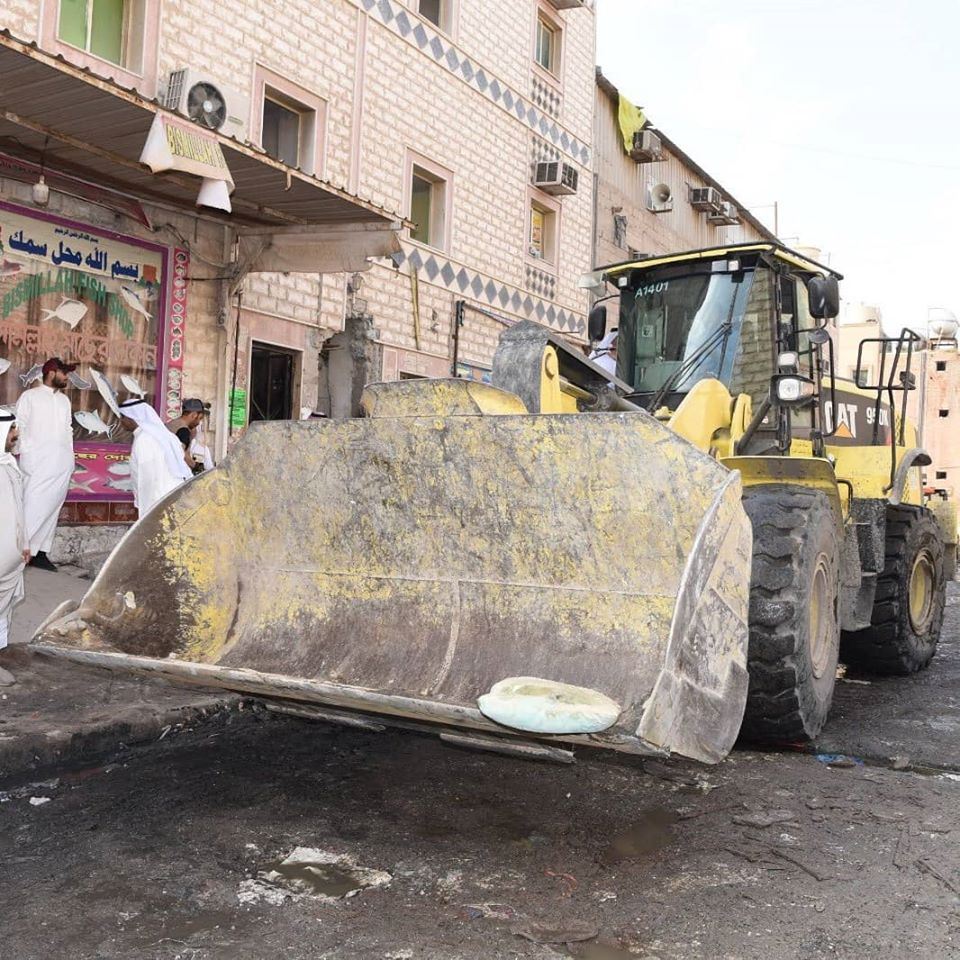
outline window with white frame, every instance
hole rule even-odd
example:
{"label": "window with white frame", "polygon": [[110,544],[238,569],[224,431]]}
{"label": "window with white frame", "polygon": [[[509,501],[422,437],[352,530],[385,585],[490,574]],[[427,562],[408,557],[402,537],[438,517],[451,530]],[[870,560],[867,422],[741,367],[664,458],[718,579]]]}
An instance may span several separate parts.
{"label": "window with white frame", "polygon": [[441,30],[448,34],[452,32],[453,22],[453,8],[454,0],[415,0],[416,8],[420,15],[435,25]]}
{"label": "window with white frame", "polygon": [[134,0],[60,0],[57,28],[57,37],[60,41],[100,58],[128,69],[137,70],[140,66],[139,62],[143,33],[142,4]]}
{"label": "window with white frame", "polygon": [[256,63],[254,81],[254,102],[259,105],[253,112],[251,137],[271,157],[312,175],[322,176],[326,109],[326,101],[284,77]]}
{"label": "window with white frame", "polygon": [[536,63],[550,74],[559,75],[559,70],[561,39],[562,33],[559,25],[541,12],[537,16],[534,59]]}
{"label": "window with white frame", "polygon": [[437,249],[446,249],[448,244],[450,176],[449,172],[424,160],[412,160],[409,164],[408,190],[409,200],[409,218],[413,225],[410,232],[411,239]]}
{"label": "window with white frame", "polygon": [[559,210],[544,201],[532,198],[529,205],[528,216],[528,256],[532,259],[554,266],[557,261]]}

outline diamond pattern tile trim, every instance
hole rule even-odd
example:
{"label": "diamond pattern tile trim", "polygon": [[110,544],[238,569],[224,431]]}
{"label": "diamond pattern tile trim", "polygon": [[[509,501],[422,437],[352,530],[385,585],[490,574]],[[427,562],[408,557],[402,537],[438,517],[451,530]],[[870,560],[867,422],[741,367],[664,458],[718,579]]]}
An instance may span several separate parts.
{"label": "diamond pattern tile trim", "polygon": [[[468,270],[464,267],[432,254],[426,256],[415,246],[406,246],[389,259],[398,270],[405,262],[419,272],[425,273],[427,281],[450,289],[455,294],[463,295],[470,291],[475,299],[486,303],[494,309],[510,309],[516,314],[545,323],[553,328],[580,335],[587,329],[584,315],[557,306],[549,301],[556,296],[556,277],[529,265],[525,266],[525,283],[528,293]],[[505,321],[516,322],[516,318],[504,317]]]}
{"label": "diamond pattern tile trim", "polygon": [[559,125],[554,118],[560,110],[561,95],[542,83],[534,83],[531,97],[527,98],[489,75],[474,64],[446,38],[421,22],[410,28],[414,19],[397,0],[352,0],[361,8],[409,43],[431,56],[439,65],[540,134],[574,161],[586,167],[590,167],[591,153],[589,145],[582,143]]}

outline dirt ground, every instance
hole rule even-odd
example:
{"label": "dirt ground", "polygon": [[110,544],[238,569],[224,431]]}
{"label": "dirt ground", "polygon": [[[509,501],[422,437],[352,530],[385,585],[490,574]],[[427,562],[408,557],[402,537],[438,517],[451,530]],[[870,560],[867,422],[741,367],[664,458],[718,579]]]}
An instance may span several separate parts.
{"label": "dirt ground", "polygon": [[[20,958],[211,960],[274,958],[425,960],[575,957],[609,960],[628,957],[817,960],[821,958],[946,958],[960,955],[960,774],[954,730],[959,649],[957,597],[953,587],[941,654],[923,678],[838,685],[836,722],[816,754],[738,751],[717,767],[625,759],[580,751],[576,765],[560,766],[463,751],[424,735],[356,731],[249,710],[174,731],[151,747],[122,753],[110,762],[0,794],[0,957]],[[297,847],[308,865],[281,863]],[[869,761],[832,758],[862,748]],[[338,896],[364,882],[371,885],[354,896]]]}

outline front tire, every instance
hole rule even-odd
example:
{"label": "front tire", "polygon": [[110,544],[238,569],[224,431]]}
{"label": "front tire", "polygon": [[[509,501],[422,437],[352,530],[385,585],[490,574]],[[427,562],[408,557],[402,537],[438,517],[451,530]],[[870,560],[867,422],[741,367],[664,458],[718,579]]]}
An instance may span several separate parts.
{"label": "front tire", "polygon": [[939,527],[931,513],[922,507],[899,505],[887,507],[887,517],[884,570],[878,578],[870,628],[843,634],[841,651],[844,662],[870,672],[889,675],[905,675],[919,671],[929,664],[935,653],[943,621],[945,598],[944,550]]}
{"label": "front tire", "polygon": [[833,695],[839,651],[839,580],[840,546],[837,516],[826,494],[799,486],[763,486],[746,490],[742,503],[753,525],[754,549],[750,596],[748,665],[749,689],[741,736],[748,741],[774,743],[813,739],[825,724]]}

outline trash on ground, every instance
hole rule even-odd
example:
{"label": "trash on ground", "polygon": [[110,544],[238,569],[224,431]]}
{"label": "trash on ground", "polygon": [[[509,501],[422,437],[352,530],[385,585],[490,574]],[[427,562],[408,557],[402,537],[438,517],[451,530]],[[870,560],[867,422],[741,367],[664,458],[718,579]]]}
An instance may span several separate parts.
{"label": "trash on ground", "polygon": [[569,943],[590,940],[598,936],[599,930],[597,925],[588,921],[571,920],[557,923],[533,921],[513,926],[510,931],[515,935],[537,943]]}
{"label": "trash on ground", "polygon": [[464,919],[472,920],[481,918],[499,920],[516,920],[518,915],[517,910],[508,904],[492,902],[493,903],[468,904],[463,906],[460,914]]}
{"label": "trash on ground", "polygon": [[254,879],[243,880],[237,895],[241,903],[265,902],[277,906],[287,898],[298,899],[308,898],[329,901],[352,897],[369,888],[387,886],[393,878],[389,873],[361,866],[351,857],[313,848],[297,847],[285,858],[271,864]]}
{"label": "trash on ground", "polygon": [[35,796],[29,798],[30,805],[35,806],[40,806],[50,802],[51,798],[43,796]]}
{"label": "trash on ground", "polygon": [[865,765],[862,759],[841,754],[816,754],[815,759],[820,762],[834,768],[850,768]]}

